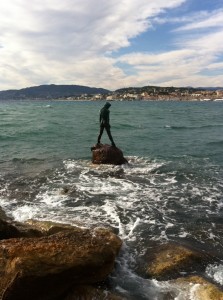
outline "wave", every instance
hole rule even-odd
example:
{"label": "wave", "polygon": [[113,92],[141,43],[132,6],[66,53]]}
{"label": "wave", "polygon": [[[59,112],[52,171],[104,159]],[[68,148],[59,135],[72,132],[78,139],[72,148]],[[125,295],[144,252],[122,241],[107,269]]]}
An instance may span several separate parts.
{"label": "wave", "polygon": [[116,128],[115,127],[118,129],[126,129],[124,128],[129,129],[127,128],[141,129],[142,127],[142,125],[138,124],[137,126],[129,124],[124,123],[126,124],[117,124],[112,127]]}
{"label": "wave", "polygon": [[182,130],[189,130],[187,129],[191,130],[195,129],[210,128],[223,127],[223,124],[211,124],[213,125],[208,125],[192,126],[178,126],[166,125],[163,127],[167,129]]}
{"label": "wave", "polygon": [[223,140],[218,141],[208,142],[207,145],[214,146],[222,146],[223,144]]}
{"label": "wave", "polygon": [[12,159],[12,162],[28,163],[37,162],[42,162],[46,161],[44,159],[34,158],[25,159],[23,158],[16,158],[16,157]]}

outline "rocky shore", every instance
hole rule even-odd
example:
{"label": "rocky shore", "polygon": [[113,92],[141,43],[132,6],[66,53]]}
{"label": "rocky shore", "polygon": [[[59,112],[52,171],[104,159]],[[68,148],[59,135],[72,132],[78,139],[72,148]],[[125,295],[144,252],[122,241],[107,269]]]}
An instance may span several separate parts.
{"label": "rocky shore", "polygon": [[[0,294],[0,299],[7,300],[27,299],[38,300],[48,300],[101,299],[115,300],[130,299],[125,295],[117,295],[111,292],[103,283],[114,269],[115,261],[122,245],[121,239],[115,234],[111,228],[99,227],[88,228],[83,225],[73,226],[66,224],[30,220],[25,223],[18,223],[9,218],[0,210]],[[138,273],[145,278],[168,282],[177,291],[181,290],[188,291],[188,295],[193,293],[193,299],[202,300],[223,300],[223,293],[221,289],[201,275],[207,265],[215,260],[211,255],[174,243],[168,243],[162,245],[158,244],[149,249],[143,260],[143,266]],[[174,291],[167,294],[165,299],[174,299],[178,295]]]}
{"label": "rocky shore", "polygon": [[0,221],[0,264],[1,268],[0,277],[0,299],[61,299],[105,299],[120,299],[119,297],[93,286],[105,280],[112,271],[114,267],[114,263],[122,244],[122,242],[118,236],[114,234],[110,228],[96,227],[91,229],[84,227],[78,227],[62,224],[47,222],[30,221],[24,224],[8,219],[2,214]]}

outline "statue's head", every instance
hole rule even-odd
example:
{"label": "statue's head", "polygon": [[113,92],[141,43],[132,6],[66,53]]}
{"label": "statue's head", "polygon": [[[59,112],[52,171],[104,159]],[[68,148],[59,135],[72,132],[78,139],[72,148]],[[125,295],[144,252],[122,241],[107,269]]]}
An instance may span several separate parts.
{"label": "statue's head", "polygon": [[109,108],[111,105],[109,102],[106,102],[104,107]]}

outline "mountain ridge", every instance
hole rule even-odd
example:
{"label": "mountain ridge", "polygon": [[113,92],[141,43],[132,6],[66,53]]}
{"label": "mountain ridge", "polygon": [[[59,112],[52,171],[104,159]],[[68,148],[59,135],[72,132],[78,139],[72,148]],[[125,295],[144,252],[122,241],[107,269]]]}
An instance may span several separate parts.
{"label": "mountain ridge", "polygon": [[79,85],[59,85],[52,84],[48,85],[43,85],[28,87],[20,89],[13,89],[2,91],[0,91],[0,99],[7,100],[12,99],[10,100],[23,99],[51,99],[63,97],[67,97],[76,96],[84,94],[93,94],[91,95],[100,94],[107,94],[111,91],[101,88],[91,87]]}

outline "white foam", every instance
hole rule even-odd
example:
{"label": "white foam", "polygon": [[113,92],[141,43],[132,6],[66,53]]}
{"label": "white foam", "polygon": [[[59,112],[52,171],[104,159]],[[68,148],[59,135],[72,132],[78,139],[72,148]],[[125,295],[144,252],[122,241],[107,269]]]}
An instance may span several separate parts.
{"label": "white foam", "polygon": [[130,230],[129,235],[128,233],[128,237],[132,236],[134,229],[138,226],[140,222],[140,218],[137,218],[135,222]]}
{"label": "white foam", "polygon": [[223,285],[223,265],[221,264],[211,264],[207,266],[206,270],[206,274],[215,281],[220,284]]}
{"label": "white foam", "polygon": [[122,224],[118,215],[115,208],[115,205],[108,201],[106,201],[104,205],[102,207],[106,213],[108,217],[109,216],[112,219],[114,223],[118,224],[119,232],[119,233],[121,237],[125,237],[126,235],[124,227]]}
{"label": "white foam", "polygon": [[39,212],[39,208],[33,206],[27,205],[23,205],[25,206],[18,207],[13,210],[12,213],[13,218],[17,221],[22,222],[23,222],[29,219],[35,219]]}

